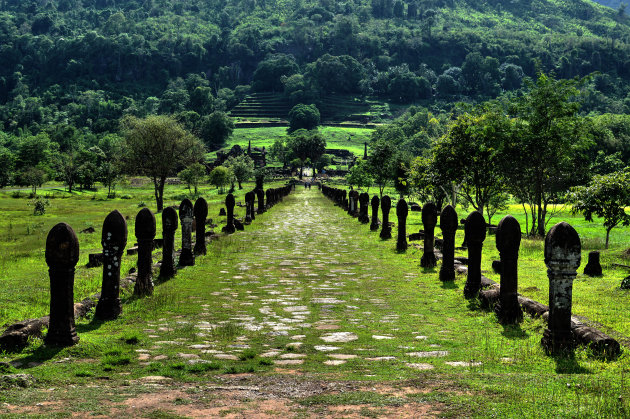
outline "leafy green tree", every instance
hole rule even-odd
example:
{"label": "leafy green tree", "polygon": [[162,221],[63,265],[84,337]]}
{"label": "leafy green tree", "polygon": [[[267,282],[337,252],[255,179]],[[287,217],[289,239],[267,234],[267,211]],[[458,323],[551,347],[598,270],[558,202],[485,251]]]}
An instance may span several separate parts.
{"label": "leafy green tree", "polygon": [[541,73],[535,82],[528,81],[528,91],[517,102],[515,109],[517,117],[512,134],[504,143],[505,166],[504,171],[509,189],[513,196],[523,203],[529,205],[532,221],[531,235],[544,236],[549,215],[550,205],[557,201],[570,187],[583,183],[588,176],[589,162],[587,152],[592,143],[584,118],[578,115],[579,103],[576,99],[579,94],[578,86],[585,80],[557,80]]}
{"label": "leafy green tree", "polygon": [[178,176],[187,186],[191,193],[191,187],[195,188],[193,196],[198,197],[198,188],[199,184],[202,180],[206,173],[206,169],[205,166],[199,163],[193,163],[183,170],[179,172]]}
{"label": "leafy green tree", "polygon": [[174,175],[178,167],[189,165],[196,162],[203,161],[205,148],[199,139],[182,128],[173,118],[166,116],[150,116],[144,119],[138,119],[134,117],[127,118],[123,122],[123,129],[125,133],[125,161],[127,169],[130,173],[137,173],[150,177],[153,182],[158,213],[162,211],[163,203],[164,185],[168,176]]}
{"label": "leafy green tree", "polygon": [[238,184],[238,189],[243,189],[242,182],[249,180],[253,176],[254,172],[254,163],[252,159],[244,153],[236,157],[231,156],[224,164],[224,166],[228,167],[232,172]]}
{"label": "leafy green tree", "polygon": [[211,172],[209,176],[209,183],[215,186],[219,189],[219,194],[225,193],[225,187],[233,182],[234,175],[230,169],[226,167],[222,166],[216,166]]}
{"label": "leafy green tree", "polygon": [[12,183],[13,181],[16,157],[11,151],[5,148],[0,146],[0,188],[3,188]]}
{"label": "leafy green tree", "polygon": [[46,171],[39,167],[30,167],[27,168],[19,174],[18,183],[22,186],[30,186],[32,189],[32,194],[35,195],[37,194],[37,188],[41,187],[47,180],[48,176]]}
{"label": "leafy green tree", "polygon": [[[432,164],[433,168],[443,179],[440,183],[446,183],[453,182],[462,186],[457,190],[462,197],[472,205],[475,210],[483,213],[487,206],[497,202],[497,197],[504,196],[505,183],[503,175],[504,163],[503,145],[512,135],[512,123],[499,107],[481,106],[472,114],[467,113],[459,116],[452,124],[447,134],[436,142],[432,152],[433,160]],[[495,213],[491,208],[488,213]]]}
{"label": "leafy green tree", "polygon": [[396,171],[396,164],[397,160],[395,157],[397,153],[396,145],[392,142],[380,139],[371,143],[371,149],[368,161],[369,162],[370,172],[376,184],[379,188],[379,193],[382,198],[384,188],[393,181]]}
{"label": "leafy green tree", "polygon": [[210,150],[216,150],[224,146],[227,139],[232,135],[234,128],[234,124],[232,120],[228,115],[221,111],[216,111],[202,119],[199,134],[200,137]]}
{"label": "leafy green tree", "polygon": [[606,229],[606,237],[605,246],[607,250],[609,246],[609,236],[612,229],[619,225],[627,226],[630,225],[630,214],[626,213],[625,208],[630,206],[630,168],[605,175],[596,175],[587,186],[574,187],[569,195],[569,201],[573,204],[572,209],[572,213],[580,213],[584,215],[586,221],[593,222],[593,216],[601,217],[604,221],[603,224]]}
{"label": "leafy green tree", "polygon": [[346,179],[347,183],[351,186],[355,186],[360,189],[367,188],[368,192],[374,181],[371,175],[369,163],[365,160],[359,159],[354,165],[348,172]]}
{"label": "leafy green tree", "polygon": [[320,122],[320,112],[314,104],[309,105],[301,104],[296,104],[290,111],[288,115],[289,123],[289,132],[292,132],[301,129],[311,130],[316,128]]}
{"label": "leafy green tree", "polygon": [[322,135],[314,131],[307,131],[302,129],[294,132],[289,137],[287,141],[287,148],[289,151],[290,155],[300,160],[300,179],[302,178],[303,172],[303,168],[307,160],[314,161],[318,160],[320,156],[324,154],[326,146],[326,140]]}
{"label": "leafy green tree", "polygon": [[253,75],[253,89],[256,91],[266,92],[271,91],[277,92],[283,90],[282,77],[291,76],[299,72],[299,68],[293,56],[284,54],[273,54],[268,57],[259,63]]}
{"label": "leafy green tree", "polygon": [[324,154],[314,161],[314,167],[317,172],[321,173],[327,167],[331,165],[333,160],[332,156],[328,154]]}
{"label": "leafy green tree", "polygon": [[285,143],[282,139],[276,139],[270,148],[269,152],[271,158],[277,161],[282,163],[284,168],[289,164],[290,158],[290,153]]}

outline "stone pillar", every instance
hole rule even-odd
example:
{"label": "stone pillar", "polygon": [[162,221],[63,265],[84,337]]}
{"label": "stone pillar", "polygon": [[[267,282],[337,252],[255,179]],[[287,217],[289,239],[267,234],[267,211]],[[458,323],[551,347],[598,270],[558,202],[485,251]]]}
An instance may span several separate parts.
{"label": "stone pillar", "polygon": [[70,346],[75,344],[80,340],[76,333],[74,313],[74,295],[73,291],[75,267],[79,259],[79,243],[75,233],[69,225],[64,223],[59,223],[52,228],[47,236],[45,254],[45,259],[49,268],[50,288],[50,315],[48,332],[44,340],[46,345],[57,346]]}
{"label": "stone pillar", "polygon": [[359,197],[360,208],[359,221],[364,224],[369,223],[370,219],[368,213],[369,198],[369,194],[365,193],[361,193]]}
{"label": "stone pillar", "polygon": [[499,222],[496,232],[496,247],[500,254],[501,265],[500,278],[500,292],[499,301],[495,308],[495,311],[500,322],[504,324],[512,324],[520,322],[523,317],[521,306],[518,302],[518,256],[521,239],[521,227],[518,221],[509,214]]}
{"label": "stone pillar", "polygon": [[440,226],[443,236],[443,240],[442,255],[443,253],[442,263],[439,274],[440,281],[453,281],[455,278],[454,261],[455,239],[458,223],[457,214],[455,210],[451,205],[447,205],[442,211],[440,217]]}
{"label": "stone pillar", "polygon": [[179,260],[179,266],[194,266],[195,260],[192,250],[192,235],[193,213],[193,203],[187,198],[181,202],[179,210],[179,215],[182,231],[182,247]]}
{"label": "stone pillar", "polygon": [[135,221],[135,234],[138,244],[137,278],[134,288],[134,296],[139,297],[150,295],[153,293],[152,271],[152,257],[153,243],[156,233],[156,221],[152,212],[147,208],[143,208],[137,215]]}
{"label": "stone pillar", "polygon": [[371,231],[377,231],[379,228],[378,212],[380,201],[378,196],[374,195],[372,198],[371,203],[372,214],[370,228]]}
{"label": "stone pillar", "polygon": [[352,215],[354,210],[353,197],[353,190],[349,190],[351,191],[348,191],[348,207],[347,211],[349,215]]}
{"label": "stone pillar", "polygon": [[255,219],[255,215],[256,211],[255,208],[256,194],[253,190],[249,192],[250,196],[249,202],[250,208],[250,216],[252,221],[256,220]]}
{"label": "stone pillar", "polygon": [[248,191],[245,195],[245,205],[246,213],[244,221],[246,224],[250,224],[252,220],[252,207],[253,209],[252,200],[252,193]]}
{"label": "stone pillar", "polygon": [[598,276],[602,276],[603,272],[600,262],[600,251],[591,251],[588,256],[588,260],[587,264],[584,269],[584,274],[591,277]]}
{"label": "stone pillar", "polygon": [[397,247],[397,251],[404,251],[407,249],[408,245],[406,238],[406,220],[408,213],[408,205],[404,199],[400,199],[397,204],[396,210],[396,214],[398,219],[398,230]]}
{"label": "stone pillar", "polygon": [[[229,234],[233,233],[236,231],[234,223],[234,212],[235,200],[233,194],[229,193],[226,197],[225,203],[227,211],[227,223],[224,229],[225,232]],[[269,198],[270,190],[267,190],[268,197],[268,204],[269,202]]]}
{"label": "stone pillar", "polygon": [[421,267],[426,268],[431,268],[437,266],[437,261],[434,250],[434,232],[437,221],[437,212],[438,210],[436,206],[433,202],[427,202],[422,209],[422,219],[424,231],[424,244],[423,255],[421,258]]}
{"label": "stone pillar", "polygon": [[464,296],[467,298],[473,298],[477,296],[481,288],[481,263],[483,243],[486,236],[486,223],[482,214],[478,211],[474,211],[466,218],[465,229],[468,245],[468,268],[467,279],[464,290]]}
{"label": "stone pillar", "polygon": [[196,223],[196,231],[194,251],[194,255],[204,255],[207,253],[205,235],[205,230],[206,220],[208,213],[208,206],[206,201],[203,197],[199,197],[196,201],[193,208],[193,211]]}
{"label": "stone pillar", "polygon": [[264,202],[265,194],[264,196],[264,191],[261,187],[261,189],[256,189],[256,193],[258,202],[258,214],[261,214],[265,212],[265,206]]}
{"label": "stone pillar", "polygon": [[575,345],[571,327],[572,291],[573,281],[577,274],[577,269],[581,262],[581,243],[578,235],[574,228],[565,222],[561,222],[552,227],[545,238],[544,252],[549,282],[549,308],[548,327],[545,331],[541,342],[546,351],[552,354],[556,354],[572,350]]}
{"label": "stone pillar", "polygon": [[380,239],[391,239],[391,227],[389,221],[389,214],[391,207],[391,199],[388,195],[384,195],[381,200],[382,222],[382,226],[380,234]]}
{"label": "stone pillar", "polygon": [[126,221],[123,215],[118,211],[114,209],[106,218],[103,223],[102,238],[101,242],[103,249],[103,276],[101,294],[97,305],[95,309],[95,316],[97,319],[106,320],[116,319],[122,312],[122,307],[120,299],[120,267],[121,260],[127,241],[128,230]]}
{"label": "stone pillar", "polygon": [[168,207],[163,210],[162,215],[163,239],[163,252],[162,263],[160,269],[160,276],[166,278],[170,278],[174,276],[176,272],[175,263],[174,246],[175,248],[174,241],[175,233],[178,227],[178,216],[176,210],[172,207]]}
{"label": "stone pillar", "polygon": [[360,195],[359,195],[358,191],[354,190],[353,192],[352,190],[353,198],[353,211],[351,215],[354,217],[358,217],[359,215],[359,203],[360,205],[359,198]]}

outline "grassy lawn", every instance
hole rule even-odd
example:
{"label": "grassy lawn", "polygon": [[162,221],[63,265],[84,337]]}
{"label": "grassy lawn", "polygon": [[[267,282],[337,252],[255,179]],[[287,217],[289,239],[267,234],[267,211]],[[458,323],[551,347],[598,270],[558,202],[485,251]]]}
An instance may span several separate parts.
{"label": "grassy lawn", "polygon": [[[175,278],[157,286],[154,296],[138,300],[125,299],[123,316],[116,321],[100,323],[89,318],[78,321],[79,345],[60,350],[43,347],[37,339],[21,354],[4,354],[0,360],[14,362],[9,372],[31,373],[37,380],[30,388],[0,391],[0,402],[12,414],[66,415],[71,412],[86,415],[142,415],[146,417],[178,417],[194,411],[216,416],[267,412],[273,416],[397,416],[422,413],[449,416],[518,417],[625,417],[630,411],[627,373],[630,367],[627,349],[616,361],[600,361],[584,348],[577,349],[574,359],[547,357],[540,346],[544,322],[526,317],[521,326],[499,326],[493,313],[485,312],[462,297],[465,276],[447,285],[438,281],[438,269],[419,269],[420,251],[412,247],[403,255],[395,251],[395,240],[384,241],[323,197],[319,191],[299,189],[244,230],[211,243],[208,255],[198,258],[196,266],[181,270]],[[547,289],[538,244],[522,243],[521,284]],[[590,291],[578,288],[608,281],[609,270],[602,279],[577,278],[574,296],[575,312],[594,317],[596,308],[579,303]],[[615,313],[617,324],[609,313],[601,322],[623,329],[629,314]],[[484,250],[484,269],[490,274],[489,263],[496,253],[490,236]],[[607,294],[597,296],[608,305],[625,306]],[[418,213],[411,213],[409,232],[416,231]],[[211,217],[219,207],[211,198]],[[141,403],[158,396],[160,403]],[[45,278],[45,267],[33,269]],[[125,211],[137,211],[129,201]]]}
{"label": "grassy lawn", "polygon": [[[363,156],[365,142],[369,142],[372,130],[373,129],[336,127],[331,127],[321,126],[318,131],[325,137],[327,144],[327,148],[342,149],[347,149],[359,157]],[[266,128],[236,128],[231,136],[228,140],[224,149],[230,149],[233,145],[238,145],[245,149],[247,148],[249,141],[251,141],[252,147],[266,147],[268,151],[276,140],[285,138],[287,136],[286,127],[268,127]],[[209,153],[209,158],[215,158],[217,153]]]}

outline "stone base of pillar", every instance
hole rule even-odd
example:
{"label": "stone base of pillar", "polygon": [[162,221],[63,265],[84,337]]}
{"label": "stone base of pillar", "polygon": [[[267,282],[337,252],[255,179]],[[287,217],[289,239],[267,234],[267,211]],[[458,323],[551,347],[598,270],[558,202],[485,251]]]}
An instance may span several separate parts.
{"label": "stone base of pillar", "polygon": [[450,267],[443,265],[442,266],[439,272],[439,279],[443,282],[450,281],[454,281],[455,279],[455,273],[454,266],[450,266]]}
{"label": "stone base of pillar", "polygon": [[194,266],[195,264],[195,260],[191,250],[189,249],[182,249],[179,260],[179,265],[182,266]]}
{"label": "stone base of pillar", "polygon": [[424,252],[423,256],[421,257],[421,261],[420,266],[424,268],[432,268],[436,266],[437,266],[437,260],[433,251],[427,251],[429,252]]}
{"label": "stone base of pillar", "polygon": [[122,312],[122,306],[120,298],[100,298],[95,309],[95,318],[102,320],[112,320],[117,318]]}
{"label": "stone base of pillar", "polygon": [[554,332],[549,329],[545,329],[541,343],[546,352],[553,355],[559,355],[570,352],[575,348],[575,342],[574,337],[571,331],[563,332]]}
{"label": "stone base of pillar", "polygon": [[77,335],[76,330],[74,327],[69,330],[61,330],[49,329],[48,333],[44,339],[44,343],[48,346],[55,346],[62,347],[73,346],[79,342],[79,338]]}
{"label": "stone base of pillar", "polygon": [[501,324],[517,324],[523,320],[523,314],[522,309],[520,305],[516,296],[515,296],[513,301],[509,303],[504,301],[505,302],[498,301],[495,307],[495,313],[498,319]]}

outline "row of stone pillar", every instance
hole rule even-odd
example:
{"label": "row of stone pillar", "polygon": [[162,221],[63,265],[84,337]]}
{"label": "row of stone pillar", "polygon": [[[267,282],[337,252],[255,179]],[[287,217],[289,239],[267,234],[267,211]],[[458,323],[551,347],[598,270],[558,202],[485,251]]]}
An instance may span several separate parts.
{"label": "row of stone pillar", "polygon": [[[79,242],[73,229],[67,223],[59,223],[51,229],[47,237],[45,256],[49,271],[51,295],[49,327],[45,343],[58,346],[68,346],[77,342],[74,313],[74,278],[75,268],[79,258]],[[123,215],[115,209],[104,220],[102,232],[103,260],[103,277],[100,297],[95,310],[95,318],[102,320],[111,320],[117,318],[122,312],[120,297],[120,277],[121,261],[128,237],[127,223]],[[179,208],[179,218],[182,228],[182,248],[179,260],[179,266],[192,266],[195,262],[195,255],[206,254],[205,229],[208,207],[204,198],[198,198],[194,205],[187,199],[183,200]],[[156,220],[154,214],[146,207],[138,212],[135,221],[135,235],[138,245],[137,277],[134,288],[134,296],[140,297],[152,294],[153,290],[152,271],[152,255],[156,232]],[[179,224],[177,211],[172,207],[166,207],[162,213],[163,237],[163,257],[159,276],[167,278],[171,277],[176,273],[174,243],[174,236]],[[193,218],[196,222],[196,239],[194,249],[192,245]]]}
{"label": "row of stone pillar", "polygon": [[[270,188],[265,191],[261,188],[257,188],[245,194],[245,203],[246,213],[244,221],[247,224],[251,223],[255,218],[256,213],[261,214],[279,202],[281,202],[283,198],[289,194],[295,186],[289,184],[279,188]],[[236,203],[234,195],[230,193],[226,197],[225,202],[227,219],[226,224],[222,231],[229,234],[234,233],[237,229],[237,222],[234,216],[234,210]],[[256,198],[258,201],[258,208],[256,211]]]}
{"label": "row of stone pillar", "polygon": [[[579,236],[573,227],[565,222],[560,222],[550,229],[545,240],[544,255],[549,283],[549,310],[548,327],[544,332],[541,342],[544,348],[551,353],[559,353],[573,348],[575,342],[571,326],[572,285],[581,261],[581,244]],[[522,234],[519,222],[509,214],[501,220],[496,231],[496,245],[501,260],[499,298],[494,310],[502,324],[511,324],[520,322],[524,316],[518,298],[518,256]],[[482,287],[481,265],[483,244],[486,237],[487,225],[483,215],[477,210],[468,215],[464,224],[468,253],[468,268],[464,294],[466,298],[477,298]],[[447,205],[440,213],[440,226],[443,235],[442,262],[438,278],[443,281],[451,281],[455,279],[454,252],[455,248],[455,237],[458,226],[458,216],[452,205]],[[420,266],[429,268],[437,265],[434,247],[435,240],[434,232],[438,219],[438,209],[434,203],[429,202],[422,207],[422,219],[424,230],[424,249]],[[323,185],[322,190],[325,195],[347,210],[349,214],[356,215],[358,201],[360,206],[359,214],[364,214],[362,209],[367,206],[368,196],[351,190],[346,200],[346,190]],[[406,220],[408,213],[408,206],[404,198],[397,202],[398,231],[397,250],[402,251],[407,248],[406,235]],[[388,217],[391,201],[387,195],[381,201],[381,208],[383,212],[383,231],[388,224]],[[378,209],[378,197],[372,198],[372,229]],[[391,228],[385,235],[381,232],[381,238],[391,238]]]}

